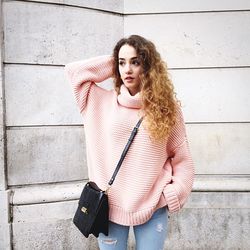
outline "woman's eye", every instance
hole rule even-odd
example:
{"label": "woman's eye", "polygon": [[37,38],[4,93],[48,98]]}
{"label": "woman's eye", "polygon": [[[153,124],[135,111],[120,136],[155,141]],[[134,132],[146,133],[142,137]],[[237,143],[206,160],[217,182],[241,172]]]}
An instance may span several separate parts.
{"label": "woman's eye", "polygon": [[126,63],[122,61],[119,61],[119,65],[122,66]]}
{"label": "woman's eye", "polygon": [[133,61],[132,60],[132,64],[138,66],[140,65],[140,62],[137,60]]}

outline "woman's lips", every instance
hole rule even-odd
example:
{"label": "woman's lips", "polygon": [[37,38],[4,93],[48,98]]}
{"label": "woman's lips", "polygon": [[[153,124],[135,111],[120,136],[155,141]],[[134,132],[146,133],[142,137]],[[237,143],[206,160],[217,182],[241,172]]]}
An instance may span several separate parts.
{"label": "woman's lips", "polygon": [[126,77],[125,80],[131,82],[129,81],[133,81],[134,78],[132,77]]}

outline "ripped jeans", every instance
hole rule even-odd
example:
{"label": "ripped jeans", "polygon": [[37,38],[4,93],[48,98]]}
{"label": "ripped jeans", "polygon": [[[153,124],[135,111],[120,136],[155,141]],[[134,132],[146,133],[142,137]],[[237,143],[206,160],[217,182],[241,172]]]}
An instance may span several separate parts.
{"label": "ripped jeans", "polygon": [[[164,246],[164,242],[166,238],[167,232],[167,225],[168,219],[166,206],[157,210],[153,215],[150,220],[143,224],[139,225],[133,227],[136,243],[136,250],[163,250]],[[127,250],[127,245],[129,230],[129,226],[125,226],[110,222],[109,227],[109,235],[107,236],[101,233],[98,238],[98,242],[100,250]]]}

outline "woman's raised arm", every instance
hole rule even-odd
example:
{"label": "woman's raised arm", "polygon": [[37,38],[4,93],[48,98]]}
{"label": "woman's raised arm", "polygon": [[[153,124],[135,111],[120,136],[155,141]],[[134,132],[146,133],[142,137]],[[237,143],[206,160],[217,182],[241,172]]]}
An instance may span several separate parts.
{"label": "woman's raised arm", "polygon": [[112,75],[112,64],[113,58],[110,56],[101,56],[93,58],[86,60],[73,62],[66,65],[65,68],[66,73],[72,86],[76,101],[80,109],[81,114],[82,113],[87,103],[88,96],[90,92],[91,87],[93,83],[99,83],[111,77]]}

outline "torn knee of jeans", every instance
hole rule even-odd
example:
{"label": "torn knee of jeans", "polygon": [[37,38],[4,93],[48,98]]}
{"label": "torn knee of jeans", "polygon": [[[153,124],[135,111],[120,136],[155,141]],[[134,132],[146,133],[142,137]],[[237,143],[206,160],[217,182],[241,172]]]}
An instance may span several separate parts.
{"label": "torn knee of jeans", "polygon": [[101,240],[103,244],[111,245],[115,245],[117,243],[117,239],[107,238],[109,239],[103,239]]}
{"label": "torn knee of jeans", "polygon": [[157,223],[156,231],[158,232],[162,232],[164,229],[162,224],[160,222],[158,225]]}

